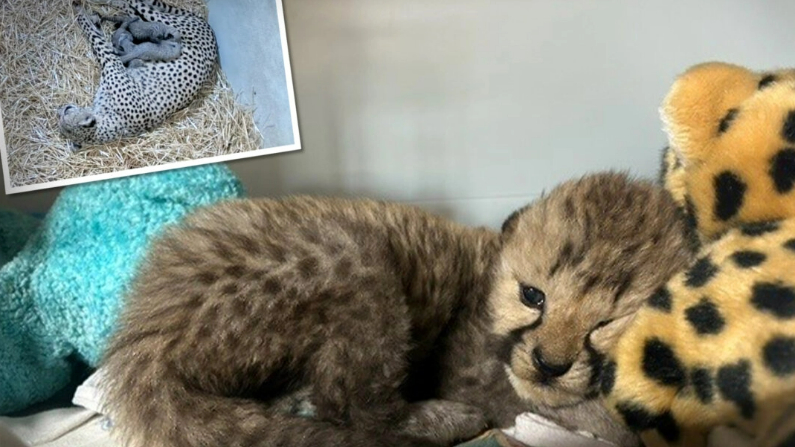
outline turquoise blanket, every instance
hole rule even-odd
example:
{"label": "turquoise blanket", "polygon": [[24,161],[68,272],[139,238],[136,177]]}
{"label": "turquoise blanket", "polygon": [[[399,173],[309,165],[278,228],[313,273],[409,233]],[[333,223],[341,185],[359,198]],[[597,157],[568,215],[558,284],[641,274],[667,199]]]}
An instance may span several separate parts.
{"label": "turquoise blanket", "polygon": [[0,355],[0,414],[8,414],[49,398],[69,382],[75,358],[92,366],[98,362],[107,339],[112,330],[122,297],[151,238],[195,208],[219,201],[245,195],[241,183],[224,165],[206,165],[83,184],[65,188],[43,221],[12,211],[0,211]]}

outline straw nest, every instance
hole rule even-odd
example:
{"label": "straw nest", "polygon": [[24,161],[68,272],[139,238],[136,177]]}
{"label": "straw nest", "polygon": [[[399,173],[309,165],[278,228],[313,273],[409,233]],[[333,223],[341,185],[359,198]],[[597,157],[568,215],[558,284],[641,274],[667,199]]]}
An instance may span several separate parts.
{"label": "straw nest", "polygon": [[[85,146],[81,152],[72,152],[67,141],[58,132],[56,109],[65,104],[90,105],[99,82],[99,66],[84,35],[77,24],[70,0],[1,0],[0,5],[0,97],[11,186],[17,187],[175,162],[256,150],[260,148],[261,136],[253,121],[253,110],[238,103],[222,71],[218,70],[215,85],[208,85],[190,106],[178,112],[164,123],[142,136],[108,144]],[[193,11],[207,17],[206,6],[202,0],[168,0],[167,3]],[[109,13],[116,11],[87,4],[86,7]]]}

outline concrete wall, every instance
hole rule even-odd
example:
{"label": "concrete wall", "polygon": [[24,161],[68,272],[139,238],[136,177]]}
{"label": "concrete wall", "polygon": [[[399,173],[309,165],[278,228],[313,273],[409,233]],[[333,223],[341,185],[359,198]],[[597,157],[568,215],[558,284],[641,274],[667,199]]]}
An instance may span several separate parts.
{"label": "concrete wall", "polygon": [[[656,109],[676,74],[693,63],[719,59],[761,68],[793,65],[795,1],[777,0],[758,2],[743,0],[566,0],[284,0],[284,6],[303,149],[299,152],[231,162],[254,195],[313,193],[372,196],[416,203],[445,213],[466,223],[496,225],[511,211],[561,180],[589,171],[607,168],[626,169],[643,176],[655,175],[659,151],[665,142]],[[14,197],[13,204],[35,208],[48,205],[52,192]]]}
{"label": "concrete wall", "polygon": [[254,107],[254,116],[255,122],[263,137],[263,148],[282,146],[294,143],[280,36],[276,0],[208,0],[209,22],[215,32],[219,50],[220,64],[239,99],[243,103]]}

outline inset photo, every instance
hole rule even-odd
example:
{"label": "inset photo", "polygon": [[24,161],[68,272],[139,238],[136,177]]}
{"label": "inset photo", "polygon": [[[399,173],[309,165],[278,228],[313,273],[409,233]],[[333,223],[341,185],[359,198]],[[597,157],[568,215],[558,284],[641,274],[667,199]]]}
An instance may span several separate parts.
{"label": "inset photo", "polygon": [[181,167],[298,150],[301,146],[281,0],[38,0],[5,0],[0,5],[0,145],[6,194],[10,194]]}

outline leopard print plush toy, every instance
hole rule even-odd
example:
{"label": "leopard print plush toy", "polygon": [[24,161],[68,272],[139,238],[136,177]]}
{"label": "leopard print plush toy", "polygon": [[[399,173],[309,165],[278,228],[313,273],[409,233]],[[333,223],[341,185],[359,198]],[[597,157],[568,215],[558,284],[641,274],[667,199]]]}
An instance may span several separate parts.
{"label": "leopard print plush toy", "polygon": [[608,357],[602,374],[601,387],[604,401],[614,415],[638,432],[647,446],[704,446],[713,427],[731,425],[749,434],[760,447],[795,446],[795,417],[789,409],[795,401],[795,69],[761,73],[725,63],[708,63],[692,67],[675,81],[660,110],[670,141],[663,158],[662,181],[688,216],[696,243],[701,246],[697,260],[650,297]]}

